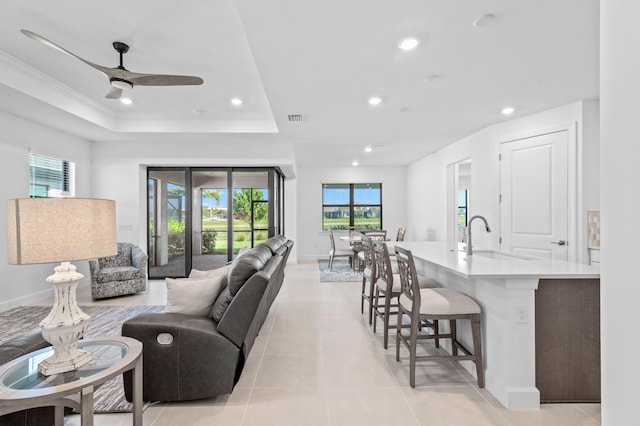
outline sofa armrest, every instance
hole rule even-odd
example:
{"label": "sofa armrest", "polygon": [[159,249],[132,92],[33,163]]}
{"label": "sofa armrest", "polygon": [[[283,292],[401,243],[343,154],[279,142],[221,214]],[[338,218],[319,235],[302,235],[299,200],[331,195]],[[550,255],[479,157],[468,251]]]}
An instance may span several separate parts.
{"label": "sofa armrest", "polygon": [[137,246],[133,246],[131,256],[133,266],[141,270],[146,270],[147,263],[148,257],[146,253],[142,249]]}
{"label": "sofa armrest", "polygon": [[100,270],[100,267],[98,259],[89,259],[88,261],[91,275],[93,276],[94,275]]}
{"label": "sofa armrest", "polygon": [[[149,401],[180,401],[206,398],[231,392],[235,383],[240,355],[240,349],[217,331],[216,325],[210,318],[174,313],[141,314],[126,321],[122,327],[122,335],[135,338],[143,343],[143,399]],[[130,371],[123,374],[126,399],[131,401],[132,376]]]}

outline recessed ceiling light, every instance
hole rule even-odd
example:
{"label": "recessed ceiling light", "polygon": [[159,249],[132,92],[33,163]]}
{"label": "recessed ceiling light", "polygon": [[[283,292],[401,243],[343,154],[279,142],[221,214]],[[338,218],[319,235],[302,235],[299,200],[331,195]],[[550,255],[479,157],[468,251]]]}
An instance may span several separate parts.
{"label": "recessed ceiling light", "polygon": [[382,101],[383,100],[379,97],[375,96],[374,97],[370,97],[368,101],[370,105],[375,105],[373,106],[379,105]]}
{"label": "recessed ceiling light", "polygon": [[239,98],[232,98],[230,102],[235,106],[239,106],[242,105],[243,101]]}
{"label": "recessed ceiling light", "polygon": [[403,50],[412,50],[417,47],[418,43],[419,43],[417,39],[413,38],[408,38],[403,40],[398,43],[398,47]]}
{"label": "recessed ceiling light", "polygon": [[503,108],[502,111],[501,111],[503,115],[508,115],[512,114],[515,110],[515,108],[511,107],[507,107]]}
{"label": "recessed ceiling light", "polygon": [[365,152],[369,153],[373,151],[373,149],[372,145],[367,145],[364,149]]}
{"label": "recessed ceiling light", "polygon": [[120,98],[120,102],[125,105],[130,105],[132,104],[132,100],[130,98],[122,97],[124,98]]}
{"label": "recessed ceiling light", "polygon": [[487,26],[492,23],[495,18],[495,15],[491,14],[485,14],[474,20],[473,25],[473,26],[478,28]]}
{"label": "recessed ceiling light", "polygon": [[352,162],[352,166],[358,166],[358,164],[359,164],[357,160],[355,160]]}

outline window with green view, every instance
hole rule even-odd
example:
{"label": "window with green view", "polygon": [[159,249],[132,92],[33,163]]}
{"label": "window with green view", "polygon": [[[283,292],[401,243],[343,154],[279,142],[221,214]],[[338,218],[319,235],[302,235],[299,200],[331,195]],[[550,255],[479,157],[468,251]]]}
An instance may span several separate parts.
{"label": "window with green view", "polygon": [[323,230],[345,230],[351,227],[358,229],[382,229],[382,216],[381,183],[344,183],[340,184],[322,184],[323,198]]}

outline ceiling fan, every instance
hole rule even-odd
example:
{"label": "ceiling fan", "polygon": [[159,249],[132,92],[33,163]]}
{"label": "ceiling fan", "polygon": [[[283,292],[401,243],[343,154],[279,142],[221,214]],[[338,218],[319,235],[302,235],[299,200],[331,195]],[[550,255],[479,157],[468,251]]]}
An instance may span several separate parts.
{"label": "ceiling fan", "polygon": [[93,63],[78,56],[35,33],[24,29],[20,31],[25,35],[47,46],[55,49],[76,58],[101,72],[108,78],[112,88],[105,97],[109,99],[119,99],[124,90],[131,89],[135,86],[169,86],[192,85],[199,85],[203,84],[203,79],[195,76],[148,74],[129,72],[123,65],[123,55],[128,52],[129,48],[127,44],[117,41],[113,43],[113,47],[119,54],[120,62],[119,66],[112,68],[103,66]]}

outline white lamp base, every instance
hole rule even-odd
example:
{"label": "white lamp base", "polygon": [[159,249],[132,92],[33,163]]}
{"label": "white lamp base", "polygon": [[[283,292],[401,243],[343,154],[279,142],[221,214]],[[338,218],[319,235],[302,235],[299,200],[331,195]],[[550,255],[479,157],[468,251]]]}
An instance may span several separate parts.
{"label": "white lamp base", "polygon": [[90,317],[81,310],[77,304],[76,291],[78,283],[84,276],[76,271],[76,267],[69,262],[62,262],[55,270],[55,274],[48,277],[46,281],[54,286],[55,296],[54,304],[50,313],[40,324],[44,339],[53,345],[54,354],[40,363],[38,367],[39,374],[49,375],[72,371],[85,364],[91,360],[91,353],[77,349],[77,341],[83,337],[88,326]]}

